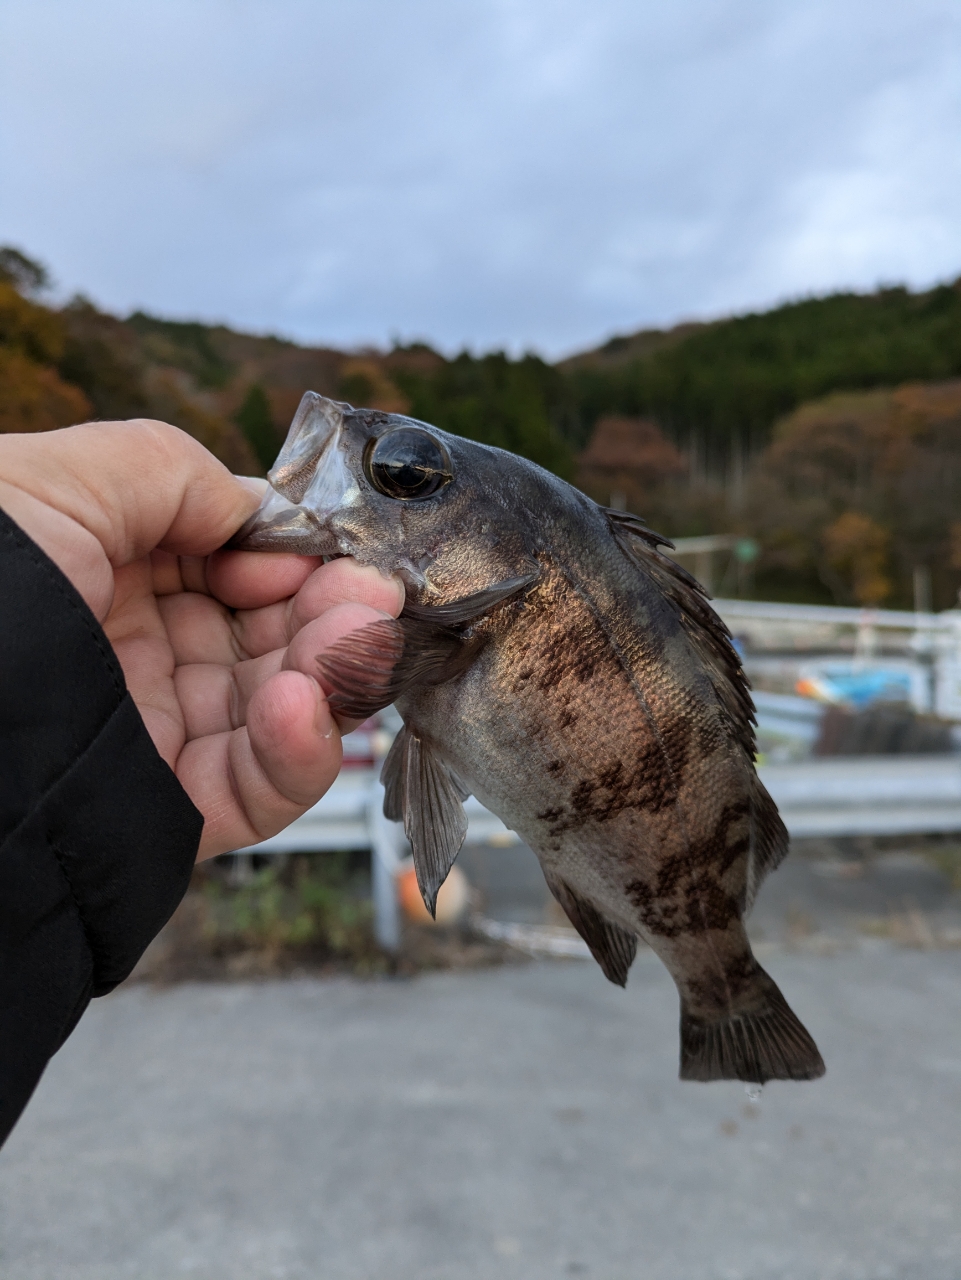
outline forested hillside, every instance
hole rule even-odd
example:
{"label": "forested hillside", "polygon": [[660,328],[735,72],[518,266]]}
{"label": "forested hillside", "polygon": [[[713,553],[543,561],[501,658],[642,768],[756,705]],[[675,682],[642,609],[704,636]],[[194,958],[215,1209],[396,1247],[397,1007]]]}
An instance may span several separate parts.
{"label": "forested hillside", "polygon": [[855,390],[961,376],[961,285],[960,281],[917,294],[897,287],[866,295],[840,294],[788,304],[772,310],[665,333],[641,333],[632,338],[615,338],[597,351],[570,359],[560,366],[569,380],[580,423],[587,425],[609,410],[654,416],[677,444],[698,443],[712,469],[719,469],[738,449],[753,453],[769,442],[774,422],[803,402],[839,390]]}
{"label": "forested hillside", "polygon": [[[358,353],[304,347],[278,338],[239,334],[225,327],[164,320],[137,313],[123,320],[102,313],[82,298],[57,311],[42,304],[45,269],[13,250],[0,251],[0,279],[6,281],[0,343],[9,363],[11,349],[56,373],[63,384],[81,389],[99,417],[147,412],[150,404],[175,402],[234,422],[241,413],[241,429],[265,461],[285,427],[305,386],[355,402],[402,409],[460,433],[520,452],[564,474],[570,473],[573,454],[584,448],[598,419],[610,413],[652,418],[676,445],[696,455],[696,466],[718,479],[768,445],[776,421],[804,402],[835,391],[852,391],[961,376],[961,281],[919,293],[895,287],[867,295],[841,294],[787,304],[763,313],[614,338],[601,347],[551,366],[534,354],[511,360],[501,352],[445,358],[424,345]],[[43,400],[35,387],[32,404]]]}
{"label": "forested hillside", "polygon": [[60,309],[48,303],[46,270],[15,249],[0,250],[0,431],[42,431],[90,417],[162,416],[193,433],[236,471],[264,472],[275,456],[299,399],[306,388],[360,405],[413,414],[459,434],[520,453],[572,480],[603,502],[614,497],[672,536],[725,531],[751,535],[761,546],[754,591],[782,598],[910,605],[914,569],[931,572],[936,606],[953,604],[961,577],[961,281],[916,294],[902,288],[800,301],[753,315],[618,338],[553,366],[531,353],[515,360],[502,353],[445,357],[424,344],[350,353],[136,313],[121,320],[79,297]]}

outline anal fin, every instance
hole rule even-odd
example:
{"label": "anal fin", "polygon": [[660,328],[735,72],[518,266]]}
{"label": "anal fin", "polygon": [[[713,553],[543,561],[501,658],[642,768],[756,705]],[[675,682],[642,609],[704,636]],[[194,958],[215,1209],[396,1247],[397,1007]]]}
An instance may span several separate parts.
{"label": "anal fin", "polygon": [[574,892],[562,879],[546,876],[549,888],[576,930],[586,943],[608,980],[622,987],[626,986],[628,973],[636,954],[637,940],[635,935],[607,919],[588,901]]}
{"label": "anal fin", "polygon": [[437,895],[466,837],[467,819],[462,805],[467,793],[461,782],[436,752],[406,725],[398,735],[384,763],[381,777],[385,787],[384,814],[390,820],[403,820],[406,834],[411,844],[418,883],[427,909],[435,915]]}

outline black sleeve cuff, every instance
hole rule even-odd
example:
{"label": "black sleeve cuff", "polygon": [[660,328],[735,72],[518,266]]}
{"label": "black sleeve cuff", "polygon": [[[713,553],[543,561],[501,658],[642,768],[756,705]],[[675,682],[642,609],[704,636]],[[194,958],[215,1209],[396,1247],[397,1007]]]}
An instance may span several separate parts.
{"label": "black sleeve cuff", "polygon": [[186,892],[204,821],[154,747],[124,684],[121,670],[101,628],[67,579],[6,514],[0,513],[0,913],[0,1142],[10,1130],[50,1058],[72,1029],[92,995],[104,994],[125,978]]}

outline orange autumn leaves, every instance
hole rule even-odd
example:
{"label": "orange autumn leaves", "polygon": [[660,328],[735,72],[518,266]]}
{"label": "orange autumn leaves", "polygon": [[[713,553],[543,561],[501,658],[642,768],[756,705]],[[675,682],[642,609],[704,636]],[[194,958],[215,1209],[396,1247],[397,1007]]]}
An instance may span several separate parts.
{"label": "orange autumn leaves", "polygon": [[961,574],[961,380],[903,385],[899,388],[840,393],[803,405],[777,424],[771,443],[748,464],[745,458],[721,480],[702,474],[695,450],[679,451],[652,420],[611,415],[601,418],[580,460],[577,481],[590,495],[605,503],[613,493],[666,534],[732,533],[756,539],[763,551],[758,566],[758,589],[783,599],[830,599],[845,605],[911,607],[916,570],[921,569],[933,585],[935,607],[944,608],[955,602]]}
{"label": "orange autumn leaves", "polygon": [[889,535],[886,530],[869,517],[859,512],[849,511],[842,514],[825,529],[822,540],[826,570],[842,581],[842,589],[847,588],[856,604],[868,606],[881,604],[891,592],[892,582],[887,572]]}
{"label": "orange autumn leaves", "polygon": [[806,573],[827,585],[838,604],[909,606],[912,574],[917,565],[932,571],[941,608],[952,601],[961,564],[961,380],[936,383],[910,384],[895,389],[836,394],[800,407],[777,426],[772,443],[756,461],[749,483],[748,521],[765,550],[765,563],[798,575]]}
{"label": "orange autumn leaves", "polygon": [[62,323],[55,313],[26,299],[10,284],[0,280],[0,432],[32,432],[49,430],[81,421],[91,416],[91,405],[84,393],[61,378],[54,367],[63,350],[65,339]]}

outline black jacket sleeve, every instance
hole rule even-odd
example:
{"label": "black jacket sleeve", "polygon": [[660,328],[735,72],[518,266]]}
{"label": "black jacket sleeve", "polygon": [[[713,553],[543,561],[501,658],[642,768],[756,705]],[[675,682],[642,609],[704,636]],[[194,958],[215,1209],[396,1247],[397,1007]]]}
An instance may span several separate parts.
{"label": "black jacket sleeve", "polygon": [[101,627],[69,581],[12,520],[0,511],[0,1143],[5,1139],[34,1089],[47,1062],[73,1028],[92,996],[105,994],[126,977],[187,890],[203,819],[157,752],[126,689],[121,669]]}

